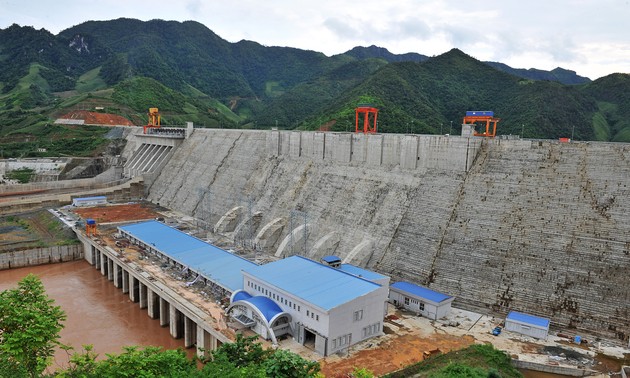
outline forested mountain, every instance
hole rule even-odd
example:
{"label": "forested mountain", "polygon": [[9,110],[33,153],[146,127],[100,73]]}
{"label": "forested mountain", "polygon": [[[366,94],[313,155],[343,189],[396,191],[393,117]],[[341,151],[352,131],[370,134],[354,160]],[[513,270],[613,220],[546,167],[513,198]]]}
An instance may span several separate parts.
{"label": "forested mountain", "polygon": [[541,70],[532,68],[528,69],[524,69],[512,68],[505,64],[497,62],[484,62],[487,64],[497,69],[525,79],[537,80],[554,81],[564,84],[570,84],[568,85],[588,83],[592,81],[588,78],[577,75],[575,71],[568,70],[558,67],[550,71]]}
{"label": "forested mountain", "polygon": [[[435,57],[413,53],[396,55],[381,47],[357,47],[343,54],[328,57],[319,52],[283,47],[267,47],[252,41],[228,42],[200,23],[154,20],[146,22],[130,19],[88,21],[53,35],[47,31],[15,25],[0,31],[0,131],[3,155],[32,155],[34,141],[43,138],[53,139],[61,132],[65,137],[84,138],[76,129],[43,127],[72,109],[99,109],[124,116],[139,124],[146,122],[146,108],[156,106],[162,110],[165,123],[182,124],[188,120],[205,127],[272,127],[317,129],[324,125],[334,130],[352,129],[355,105],[364,101],[379,106],[379,127],[382,132],[457,133],[465,110],[493,110],[501,119],[499,134],[522,134],[526,137],[551,138],[574,135],[574,139],[630,141],[629,106],[630,81],[627,74],[613,75],[591,82],[572,71],[559,68],[551,71],[513,69],[500,63],[480,62],[456,49]],[[85,143],[86,150],[96,142]]]}

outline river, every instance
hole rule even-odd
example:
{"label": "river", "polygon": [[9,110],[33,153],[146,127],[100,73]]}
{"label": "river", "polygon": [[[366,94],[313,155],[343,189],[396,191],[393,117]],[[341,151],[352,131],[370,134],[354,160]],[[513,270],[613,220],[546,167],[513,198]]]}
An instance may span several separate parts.
{"label": "river", "polygon": [[[183,339],[176,340],[171,337],[168,327],[161,327],[158,320],[150,319],[146,309],[140,309],[137,303],[132,303],[127,295],[117,288],[98,271],[84,260],[0,271],[0,291],[16,286],[18,281],[29,273],[37,275],[43,282],[46,292],[68,315],[61,333],[61,342],[80,350],[83,344],[92,344],[95,352],[103,359],[106,353],[121,353],[123,346],[136,345],[149,346],[147,345],[159,346],[169,349],[183,348]],[[64,351],[58,350],[55,355],[55,362],[53,366],[67,366],[69,355]],[[195,350],[189,349],[189,355],[193,354]]]}
{"label": "river", "polygon": [[[92,344],[95,352],[103,359],[106,353],[121,353],[123,346],[136,345],[148,346],[146,345],[160,346],[167,349],[183,348],[183,339],[178,340],[171,338],[168,327],[160,327],[159,320],[149,318],[146,309],[140,309],[137,303],[132,303],[127,295],[117,288],[98,271],[84,260],[0,271],[0,291],[16,286],[17,282],[29,273],[37,275],[42,281],[48,294],[67,314],[64,328],[61,332],[61,342],[80,350],[82,345]],[[58,350],[55,355],[55,362],[53,368],[67,366],[69,355],[64,351]],[[550,378],[565,377],[560,375],[521,370],[526,378]],[[190,356],[195,352],[192,348],[187,351]]]}

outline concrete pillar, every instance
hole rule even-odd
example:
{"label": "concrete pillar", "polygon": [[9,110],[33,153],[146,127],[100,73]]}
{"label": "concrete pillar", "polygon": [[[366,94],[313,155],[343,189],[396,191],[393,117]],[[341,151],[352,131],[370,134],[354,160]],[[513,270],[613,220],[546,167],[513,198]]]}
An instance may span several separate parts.
{"label": "concrete pillar", "polygon": [[96,265],[96,248],[90,243],[84,242],[85,259],[92,265]]}
{"label": "concrete pillar", "polygon": [[113,277],[113,283],[116,288],[120,288],[121,286],[121,276],[120,271],[121,267],[115,263],[113,263],[113,273],[112,271]]}
{"label": "concrete pillar", "polygon": [[130,277],[129,272],[123,269],[122,272],[122,293],[128,293],[129,291],[129,279]]}
{"label": "concrete pillar", "polygon": [[205,330],[201,326],[197,325],[197,330],[196,335],[197,355],[202,358],[210,355],[210,352],[217,348],[217,342],[216,338]]}
{"label": "concrete pillar", "polygon": [[160,299],[158,295],[154,292],[151,289],[147,288],[147,310],[148,314],[151,319],[156,319],[160,317],[160,315],[159,311],[160,305],[159,303]]}
{"label": "concrete pillar", "polygon": [[147,286],[141,283],[139,283],[139,305],[141,309],[147,308],[148,304],[147,303],[148,295],[148,290]]}
{"label": "concrete pillar", "polygon": [[164,299],[160,297],[159,302],[159,312],[160,326],[164,327],[165,326],[169,324],[170,320],[170,304]]}
{"label": "concrete pillar", "polygon": [[182,337],[183,331],[183,315],[175,306],[171,305],[169,310],[170,326],[170,333],[173,338],[178,339]]}
{"label": "concrete pillar", "polygon": [[114,287],[120,287],[118,280],[120,280],[120,267],[118,264],[114,263],[112,266],[112,281],[114,281]]}
{"label": "concrete pillar", "polygon": [[104,276],[107,274],[108,270],[108,260],[107,256],[103,253],[99,251],[99,254],[101,258],[100,265],[101,274]]}
{"label": "concrete pillar", "polygon": [[112,259],[108,259],[107,276],[109,281],[113,281],[114,277],[114,262]]}
{"label": "concrete pillar", "polygon": [[196,336],[197,328],[196,323],[187,317],[183,315],[184,321],[184,348],[190,348],[194,346],[196,342]]}
{"label": "concrete pillar", "polygon": [[140,292],[139,288],[140,284],[139,280],[132,275],[130,273],[130,278],[129,297],[131,301],[135,303],[139,302],[139,292]]}
{"label": "concrete pillar", "polygon": [[93,254],[94,264],[95,269],[100,269],[101,254],[99,250],[95,249],[94,245],[93,247],[92,245],[93,250]]}

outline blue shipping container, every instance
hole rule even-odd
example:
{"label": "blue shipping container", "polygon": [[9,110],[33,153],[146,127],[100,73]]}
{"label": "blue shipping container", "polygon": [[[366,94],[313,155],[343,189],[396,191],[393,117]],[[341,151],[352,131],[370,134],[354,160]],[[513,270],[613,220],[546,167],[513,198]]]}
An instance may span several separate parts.
{"label": "blue shipping container", "polygon": [[466,114],[467,118],[469,116],[488,116],[492,117],[494,116],[494,112],[492,111],[467,111]]}

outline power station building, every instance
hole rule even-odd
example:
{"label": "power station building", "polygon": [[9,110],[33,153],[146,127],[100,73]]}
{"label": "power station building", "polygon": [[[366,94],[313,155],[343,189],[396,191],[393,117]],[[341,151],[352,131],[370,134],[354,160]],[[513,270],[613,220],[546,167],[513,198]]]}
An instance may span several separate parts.
{"label": "power station building", "polygon": [[150,221],[119,227],[119,232],[133,243],[142,247],[146,253],[157,254],[168,262],[198,275],[195,281],[201,279],[218,293],[231,298],[226,313],[244,328],[250,328],[264,338],[276,343],[280,337],[292,336],[296,341],[313,349],[323,356],[343,350],[365,339],[382,334],[387,305],[389,277],[348,264],[337,264],[333,267],[299,256],[294,256],[261,265],[256,264],[157,221]]}
{"label": "power station building", "polygon": [[231,304],[227,311],[233,318],[250,327],[263,336],[274,341],[281,335],[292,334],[296,341],[312,348],[317,352],[325,356],[345,349],[365,339],[382,334],[384,317],[386,313],[387,287],[346,272],[340,269],[328,266],[300,256],[294,256],[251,268],[243,271],[243,291],[236,292],[232,295]]}

